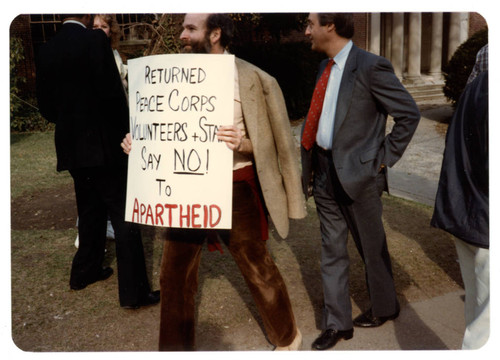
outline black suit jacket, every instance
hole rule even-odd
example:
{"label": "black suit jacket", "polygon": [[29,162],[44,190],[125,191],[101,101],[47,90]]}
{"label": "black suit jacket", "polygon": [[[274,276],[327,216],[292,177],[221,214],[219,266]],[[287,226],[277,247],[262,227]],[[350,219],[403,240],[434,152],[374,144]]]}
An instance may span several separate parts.
{"label": "black suit jacket", "polygon": [[66,22],[55,37],[41,47],[37,62],[37,92],[38,102],[41,113],[47,120],[56,124],[55,139],[58,171],[89,167],[115,165],[126,165],[126,155],[121,151],[120,144],[123,137],[128,131],[129,125],[127,102],[109,42],[103,31],[89,30],[78,24]]}
{"label": "black suit jacket", "polygon": [[[413,99],[395,75],[391,64],[387,59],[367,52],[353,45],[348,57],[341,80],[336,110],[332,148],[333,161],[340,182],[348,196],[353,200],[359,198],[368,183],[376,179],[381,164],[391,167],[399,160],[416,130],[420,117],[420,113]],[[312,150],[307,151],[301,146],[303,190],[307,197],[313,176]],[[394,117],[395,123],[391,132],[386,136],[387,115]],[[326,66],[327,58],[320,65],[319,75]]]}

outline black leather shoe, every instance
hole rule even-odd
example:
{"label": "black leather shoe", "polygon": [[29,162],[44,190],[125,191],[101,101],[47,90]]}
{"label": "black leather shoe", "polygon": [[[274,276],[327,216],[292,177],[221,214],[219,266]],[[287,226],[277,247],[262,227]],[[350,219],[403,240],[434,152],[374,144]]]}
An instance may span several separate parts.
{"label": "black leather shoe", "polygon": [[388,316],[380,317],[376,317],[372,315],[372,312],[370,308],[369,310],[355,318],[353,321],[353,325],[360,327],[378,327],[382,325],[387,321],[396,319],[399,315],[399,309],[395,314]]}
{"label": "black leather shoe", "polygon": [[353,329],[342,331],[331,329],[327,329],[313,342],[312,347],[315,350],[325,350],[331,348],[336,345],[337,342],[341,339],[350,340],[353,336]]}
{"label": "black leather shoe", "polygon": [[89,285],[98,281],[100,281],[108,279],[113,273],[113,269],[109,267],[105,267],[107,268],[103,268],[101,272],[97,275],[97,277],[89,281],[75,284],[70,284],[70,288],[73,290],[81,290],[85,288]]}
{"label": "black leather shoe", "polygon": [[159,290],[148,293],[145,298],[140,301],[136,304],[130,305],[122,305],[123,308],[128,309],[137,309],[141,307],[148,306],[156,304],[160,302],[160,290]]}

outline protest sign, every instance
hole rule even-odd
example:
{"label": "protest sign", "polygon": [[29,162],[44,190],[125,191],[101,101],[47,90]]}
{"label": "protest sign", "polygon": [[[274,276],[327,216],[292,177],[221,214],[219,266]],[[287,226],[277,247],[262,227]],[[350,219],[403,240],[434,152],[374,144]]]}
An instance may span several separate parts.
{"label": "protest sign", "polygon": [[232,125],[234,114],[234,56],[209,54],[171,54],[150,56],[129,60],[129,85],[130,131],[132,139],[132,149],[129,158],[126,213],[125,221],[162,227],[231,229],[232,187],[232,164],[233,154],[224,142],[217,141],[216,132],[221,125]]}

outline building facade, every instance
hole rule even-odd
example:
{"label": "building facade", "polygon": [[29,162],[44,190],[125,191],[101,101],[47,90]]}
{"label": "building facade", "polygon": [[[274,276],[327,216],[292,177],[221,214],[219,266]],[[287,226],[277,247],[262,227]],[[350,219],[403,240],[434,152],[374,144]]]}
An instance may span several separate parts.
{"label": "building facade", "polygon": [[458,47],[477,31],[487,26],[483,17],[476,13],[449,13],[435,12],[433,13],[374,13],[364,14],[367,25],[367,31],[364,37],[365,47],[368,51],[381,55],[389,59],[393,65],[396,75],[406,84],[438,82],[442,82],[442,67],[452,56]]}
{"label": "building facade", "polygon": [[[443,75],[442,68],[461,44],[476,32],[487,26],[485,19],[479,13],[459,12],[447,13],[443,12],[423,13],[354,13],[356,32],[353,41],[360,47],[389,59],[393,65],[396,74],[409,89],[434,86],[437,95],[442,96]],[[34,60],[38,46],[55,34],[61,24],[54,14],[40,15],[31,14],[29,15],[20,15],[13,20],[10,29],[10,36],[22,38],[24,47],[24,60],[18,66],[18,73],[26,79],[25,92],[33,91],[35,79],[35,67]],[[158,18],[160,14],[116,14],[121,25],[123,36],[120,46],[147,46],[152,33],[144,27],[144,19],[151,22]],[[304,41],[303,33],[297,32],[296,41]]]}

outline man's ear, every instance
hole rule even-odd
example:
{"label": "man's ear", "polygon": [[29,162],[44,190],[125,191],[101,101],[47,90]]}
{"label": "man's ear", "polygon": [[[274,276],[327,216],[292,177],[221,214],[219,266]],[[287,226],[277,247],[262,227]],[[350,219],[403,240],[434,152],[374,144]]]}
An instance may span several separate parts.
{"label": "man's ear", "polygon": [[210,41],[211,45],[214,45],[220,42],[221,36],[221,29],[219,28],[213,29],[210,35]]}
{"label": "man's ear", "polygon": [[327,24],[326,27],[327,31],[329,32],[333,31],[336,32],[336,28],[334,24],[332,22],[331,24]]}

